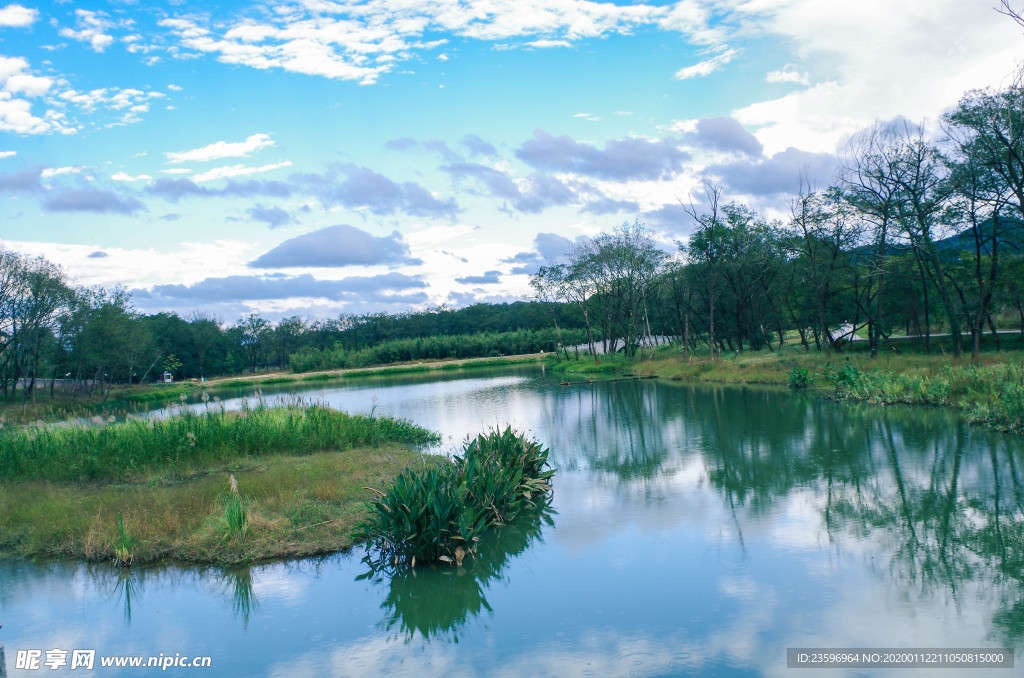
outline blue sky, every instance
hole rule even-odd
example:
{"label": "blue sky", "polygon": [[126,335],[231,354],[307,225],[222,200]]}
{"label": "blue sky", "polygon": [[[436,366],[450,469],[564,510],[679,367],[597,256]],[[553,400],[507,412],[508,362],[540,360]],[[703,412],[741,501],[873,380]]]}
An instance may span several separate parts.
{"label": "blue sky", "polygon": [[863,0],[852,4],[806,0],[695,0],[615,3],[574,0],[373,0],[357,2],[66,2],[2,4],[0,0],[0,237],[5,247],[54,260],[80,285],[128,286],[140,311],[210,312],[228,322],[255,310],[273,319],[298,314],[315,317],[527,298],[529,273],[577,240],[639,217],[654,229],[667,248],[690,231],[681,209],[704,173],[723,186],[728,198],[748,203],[768,215],[782,218],[801,169],[825,185],[848,135],[878,120],[904,116],[938,133],[938,119],[969,88],[1006,85],[1024,53],[1023,31],[984,0]]}

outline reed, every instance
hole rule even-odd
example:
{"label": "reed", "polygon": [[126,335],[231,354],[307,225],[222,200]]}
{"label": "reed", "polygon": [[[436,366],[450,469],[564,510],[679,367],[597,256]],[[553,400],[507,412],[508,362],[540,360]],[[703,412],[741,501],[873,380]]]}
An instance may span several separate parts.
{"label": "reed", "polygon": [[129,532],[124,523],[123,515],[119,511],[117,521],[117,535],[112,545],[114,552],[114,562],[124,567],[130,566],[133,560],[133,554],[136,540],[133,535]]}
{"label": "reed", "polygon": [[178,470],[199,469],[227,461],[273,454],[304,455],[327,450],[341,451],[359,447],[393,443],[423,445],[439,442],[439,436],[410,422],[391,418],[350,415],[317,405],[271,408],[259,406],[230,413],[214,406],[199,414],[188,409],[166,419],[137,419],[119,423],[101,423],[65,426],[39,425],[26,428],[0,430],[0,479],[73,481],[92,480],[125,480],[147,472],[168,468]]}

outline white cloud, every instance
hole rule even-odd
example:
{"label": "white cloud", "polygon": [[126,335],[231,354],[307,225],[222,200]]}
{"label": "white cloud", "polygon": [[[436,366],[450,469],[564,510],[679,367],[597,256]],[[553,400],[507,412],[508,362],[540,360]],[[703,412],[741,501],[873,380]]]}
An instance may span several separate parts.
{"label": "white cloud", "polygon": [[160,170],[161,173],[168,174],[188,174],[192,172],[192,169],[180,168],[169,168]]}
{"label": "white cloud", "polygon": [[239,164],[240,165],[227,166],[215,168],[193,176],[192,181],[199,183],[219,179],[243,176],[266,172],[293,165],[291,161],[286,161],[279,163],[266,165],[259,167],[252,167]]}
{"label": "white cloud", "polygon": [[17,152],[15,151],[0,151],[0,158],[5,158],[12,157],[16,156]]}
{"label": "white cloud", "polygon": [[629,33],[647,26],[684,34],[692,43],[711,46],[719,44],[722,30],[708,26],[712,15],[704,0],[687,0],[668,6],[637,4],[623,6],[591,0],[492,0],[486,3],[469,3],[456,0],[408,0],[399,4],[389,0],[371,0],[357,4],[306,0],[299,4],[280,4],[271,15],[262,14],[237,18],[218,32],[207,27],[216,23],[181,16],[160,21],[186,49],[215,56],[218,60],[259,69],[281,68],[289,71],[372,84],[399,63],[448,43],[448,39],[424,40],[426,36],[440,34],[495,43],[495,49],[522,46],[538,48],[567,47],[582,39]]}
{"label": "white cloud", "polygon": [[537,48],[573,47],[572,43],[565,40],[553,40],[543,39],[541,40],[537,40],[526,43],[528,46]]}
{"label": "white cloud", "polygon": [[0,8],[0,27],[28,27],[38,19],[38,11],[33,8],[28,8],[15,4]]}
{"label": "white cloud", "polygon": [[89,44],[92,49],[97,52],[102,52],[114,42],[114,37],[104,31],[117,25],[109,20],[104,13],[81,9],[75,9],[77,30],[69,28],[60,28],[59,35]]}
{"label": "white cloud", "polygon": [[770,83],[791,83],[807,85],[809,81],[807,73],[802,73],[792,64],[787,64],[783,69],[767,72],[765,80]]}
{"label": "white cloud", "polygon": [[241,142],[231,142],[219,141],[200,148],[181,152],[169,152],[165,154],[171,164],[176,164],[186,162],[203,162],[232,157],[247,157],[255,152],[274,145],[274,141],[266,134],[261,133],[251,135]]}
{"label": "white cloud", "polygon": [[24,74],[17,74],[9,77],[6,82],[3,89],[14,94],[23,94],[30,97],[37,97],[45,95],[49,90],[54,82],[51,78]]}
{"label": "white cloud", "polygon": [[111,179],[115,181],[129,182],[142,181],[148,181],[153,179],[150,175],[143,174],[136,176],[132,176],[122,171],[119,171],[111,176]]}
{"label": "white cloud", "polygon": [[0,81],[5,81],[11,77],[20,73],[29,67],[29,63],[26,59],[19,57],[10,57],[0,56]]}
{"label": "white cloud", "polygon": [[678,80],[684,80],[699,77],[704,77],[719,69],[726,64],[733,60],[738,53],[737,49],[727,48],[710,58],[688,67],[683,68],[675,73],[674,78]]}
{"label": "white cloud", "polygon": [[42,134],[52,131],[53,127],[50,122],[31,113],[31,103],[23,99],[13,99],[9,92],[0,92],[0,131],[14,132],[20,134]]}
{"label": "white cloud", "polygon": [[68,174],[77,174],[86,169],[84,166],[64,166],[66,167],[52,168],[47,168],[42,170],[40,176],[45,179],[50,177]]}
{"label": "white cloud", "polygon": [[809,69],[813,80],[816,73],[828,73],[827,80],[777,99],[753,103],[734,112],[733,116],[745,125],[761,127],[756,134],[770,156],[792,145],[808,151],[833,152],[846,136],[878,119],[890,119],[900,114],[914,121],[929,119],[932,123],[968,89],[1006,84],[1006,77],[1024,57],[1024,47],[1017,24],[992,10],[992,3],[946,0],[894,3],[884,0],[864,0],[854,3],[823,3],[816,0],[750,0],[736,10],[761,31],[779,36],[794,46],[795,63],[783,69],[783,73]]}

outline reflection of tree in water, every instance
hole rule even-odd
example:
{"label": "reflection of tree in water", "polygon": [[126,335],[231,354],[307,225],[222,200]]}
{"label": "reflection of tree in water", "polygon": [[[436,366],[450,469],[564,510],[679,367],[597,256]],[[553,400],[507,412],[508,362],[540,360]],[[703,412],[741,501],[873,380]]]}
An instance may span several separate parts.
{"label": "reflection of tree in water", "polygon": [[382,624],[388,631],[397,630],[407,641],[418,635],[425,639],[440,637],[458,641],[460,632],[470,620],[478,617],[485,611],[492,612],[485,595],[490,584],[499,578],[510,559],[525,551],[540,536],[543,524],[553,524],[549,510],[522,514],[514,524],[495,529],[486,535],[475,558],[467,559],[461,567],[442,565],[398,570],[379,566],[358,578],[371,578],[375,583],[382,584],[387,580],[388,594],[380,607],[388,613]]}
{"label": "reflection of tree in water", "polygon": [[732,507],[755,513],[776,507],[781,499],[795,491],[816,493],[828,539],[832,544],[844,536],[871,543],[874,550],[887,555],[886,577],[897,584],[904,596],[943,596],[958,610],[970,584],[971,603],[984,599],[997,610],[992,618],[993,636],[1011,646],[1024,646],[1024,493],[1019,470],[1024,450],[1018,438],[973,429],[944,413],[855,408],[841,411],[828,403],[791,401],[803,411],[765,413],[765,408],[748,408],[744,426],[733,425],[725,402],[695,411],[704,441],[703,452],[710,482],[718,487]]}

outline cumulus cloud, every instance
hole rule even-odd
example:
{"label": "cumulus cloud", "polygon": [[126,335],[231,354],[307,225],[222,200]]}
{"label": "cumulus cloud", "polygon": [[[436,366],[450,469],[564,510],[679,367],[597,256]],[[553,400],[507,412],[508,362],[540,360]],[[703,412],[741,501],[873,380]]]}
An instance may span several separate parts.
{"label": "cumulus cloud", "polygon": [[287,240],[248,264],[254,268],[299,267],[342,267],[356,265],[388,265],[421,264],[421,260],[410,257],[408,245],[403,241],[400,233],[396,231],[387,236],[379,237],[352,226],[343,224],[328,227]]}
{"label": "cumulus cloud", "polygon": [[257,196],[282,197],[288,197],[294,190],[291,185],[281,181],[268,181],[254,180],[238,181],[228,180],[222,188],[216,189],[200,186],[195,182],[189,179],[177,179],[161,177],[145,188],[147,193],[175,202],[186,197],[217,197],[224,196],[247,197]]}
{"label": "cumulus cloud", "polygon": [[42,203],[45,210],[53,212],[85,212],[130,215],[146,208],[139,200],[129,196],[121,196],[113,191],[105,190],[86,185],[81,185],[72,187],[61,187],[53,189],[47,193]]}
{"label": "cumulus cloud", "polygon": [[278,276],[238,275],[205,279],[197,283],[189,285],[177,284],[157,285],[150,291],[136,291],[138,297],[153,300],[187,300],[197,302],[208,302],[302,298],[323,298],[336,301],[352,300],[406,303],[417,303],[427,300],[423,292],[403,295],[384,294],[424,288],[427,284],[418,277],[393,272],[374,276],[355,276],[337,280],[320,280],[309,274],[294,276]]}
{"label": "cumulus cloud", "polygon": [[926,3],[890,3],[880,0],[836,4],[826,11],[818,0],[789,0],[782,2],[748,4],[748,19],[759,28],[790,43],[799,62],[783,69],[780,78],[793,78],[785,73],[800,73],[800,67],[827,63],[829,77],[784,96],[748,105],[732,113],[742,124],[759,126],[758,136],[771,154],[792,146],[813,151],[833,152],[843,138],[876,120],[903,114],[913,120],[934,119],[970,88],[1005,85],[1005,79],[1022,57],[1020,27],[991,9],[997,3],[979,4],[957,0],[931,0]]}
{"label": "cumulus cloud", "polygon": [[783,69],[769,72],[766,74],[765,81],[771,83],[789,83],[807,85],[809,81],[808,74],[800,72],[796,66],[792,64],[787,64]]}
{"label": "cumulus cloud", "polygon": [[637,180],[655,180],[668,178],[682,170],[685,162],[691,157],[671,139],[655,140],[632,138],[607,141],[603,150],[574,140],[567,135],[556,137],[542,130],[536,130],[532,139],[524,142],[516,152],[517,158],[540,170],[577,173],[601,179],[620,181]]}
{"label": "cumulus cloud", "polygon": [[621,200],[615,200],[605,197],[588,203],[581,208],[580,213],[588,213],[600,216],[624,212],[635,213],[640,210],[639,204],[635,201]]}
{"label": "cumulus cloud", "polygon": [[707,167],[708,174],[722,182],[729,191],[748,195],[763,196],[787,193],[794,193],[798,190],[801,175],[805,176],[813,185],[828,185],[837,166],[837,160],[834,154],[808,152],[791,147],[770,157],[754,161],[743,161]]}
{"label": "cumulus cloud", "polygon": [[96,52],[102,52],[114,42],[114,37],[105,31],[118,25],[111,21],[105,13],[101,12],[82,9],[75,9],[76,28],[62,28],[58,33],[62,36],[86,43]]}
{"label": "cumulus cloud", "polygon": [[41,190],[42,188],[41,180],[43,168],[39,167],[30,167],[12,173],[0,174],[0,191],[15,192],[31,192]]}
{"label": "cumulus cloud", "polygon": [[466,134],[460,143],[467,148],[471,156],[494,156],[497,152],[495,147],[491,144],[485,141],[475,134]]}
{"label": "cumulus cloud", "polygon": [[34,23],[38,17],[38,11],[33,8],[29,8],[16,4],[11,4],[0,9],[0,27],[27,27]]}
{"label": "cumulus cloud", "polygon": [[452,163],[441,168],[456,178],[473,178],[482,182],[493,196],[506,201],[516,211],[527,213],[538,213],[549,207],[570,204],[579,200],[577,193],[569,186],[557,178],[539,173],[535,173],[524,179],[516,180],[500,170],[475,163]]}
{"label": "cumulus cloud", "polygon": [[458,160],[459,156],[451,150],[445,142],[441,140],[434,139],[426,141],[423,144],[424,149],[439,153],[446,162],[452,162]]}
{"label": "cumulus cloud", "polygon": [[708,118],[701,118],[697,123],[695,132],[687,136],[687,140],[700,147],[729,152],[738,152],[753,157],[760,157],[763,152],[763,146],[752,133],[748,131],[736,120],[727,116]]}
{"label": "cumulus cloud", "polygon": [[383,215],[401,212],[414,216],[429,217],[452,217],[459,211],[454,199],[441,200],[435,197],[422,186],[414,182],[396,182],[368,168],[349,163],[322,174],[297,174],[291,178],[295,184],[313,195],[326,206],[340,205],[352,209],[368,209],[372,214]]}
{"label": "cumulus cloud", "polygon": [[694,224],[693,218],[682,204],[678,203],[666,203],[658,208],[646,211],[641,215],[644,220],[670,233],[685,234],[690,232]]}
{"label": "cumulus cloud", "polygon": [[537,234],[534,239],[534,250],[521,252],[501,261],[504,263],[520,264],[510,271],[514,274],[535,274],[546,261],[556,260],[566,255],[576,243],[563,236],[553,233],[542,233]]}
{"label": "cumulus cloud", "polygon": [[269,207],[259,204],[245,211],[251,220],[265,223],[272,228],[275,228],[293,223],[294,219],[290,213],[280,207],[272,206]]}
{"label": "cumulus cloud", "polygon": [[501,282],[500,277],[500,271],[496,270],[490,270],[481,275],[460,277],[455,278],[455,282],[463,284],[497,284]]}
{"label": "cumulus cloud", "polygon": [[171,164],[178,164],[186,162],[203,162],[232,157],[247,157],[260,150],[273,146],[275,143],[268,134],[259,133],[251,135],[241,142],[232,142],[218,141],[208,145],[191,150],[178,152],[169,152],[165,154]]}

